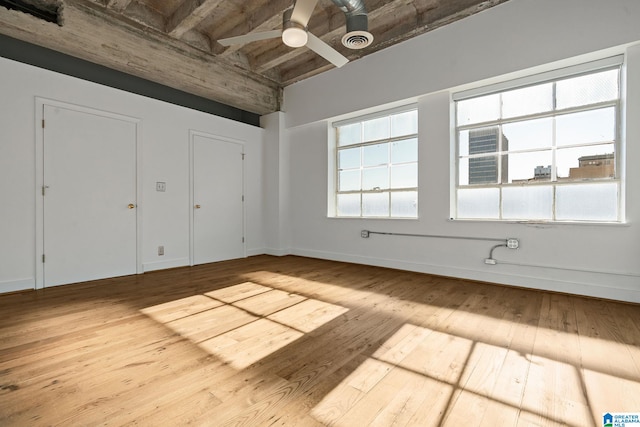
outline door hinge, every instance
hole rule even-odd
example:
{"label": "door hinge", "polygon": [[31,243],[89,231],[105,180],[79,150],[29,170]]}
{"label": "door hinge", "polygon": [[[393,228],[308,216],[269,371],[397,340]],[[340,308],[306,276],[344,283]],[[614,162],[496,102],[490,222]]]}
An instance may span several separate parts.
{"label": "door hinge", "polygon": [[42,263],[45,263],[45,256],[46,255],[42,254]]}
{"label": "door hinge", "polygon": [[242,243],[246,242],[245,241],[245,239],[243,236],[242,238]]}
{"label": "door hinge", "polygon": [[242,156],[242,160],[246,159],[245,158],[245,154],[243,153],[240,155]]}
{"label": "door hinge", "polygon": [[45,128],[45,119],[42,119],[41,123],[41,127],[44,128]]}
{"label": "door hinge", "polygon": [[243,203],[245,200],[244,195],[243,194],[241,199]]}
{"label": "door hinge", "polygon": [[45,192],[46,186],[42,186],[42,196],[45,196]]}

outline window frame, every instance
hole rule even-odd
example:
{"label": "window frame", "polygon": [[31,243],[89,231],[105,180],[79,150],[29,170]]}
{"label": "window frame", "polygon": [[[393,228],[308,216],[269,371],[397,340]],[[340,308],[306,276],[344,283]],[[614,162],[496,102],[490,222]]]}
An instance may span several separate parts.
{"label": "window frame", "polygon": [[[329,192],[328,217],[340,219],[374,219],[415,220],[419,218],[418,206],[416,206],[416,216],[394,216],[392,209],[392,193],[416,192],[416,201],[418,205],[418,179],[420,174],[419,159],[419,128],[418,105],[414,103],[394,108],[377,111],[369,114],[355,116],[351,118],[329,122],[329,178]],[[392,188],[389,181],[389,188],[365,190],[350,190],[340,191],[340,167],[339,156],[341,150],[362,147],[373,146],[381,144],[389,144],[389,149],[394,142],[416,139],[416,162],[402,162],[397,164],[416,164],[416,187]],[[381,118],[388,117],[412,111],[416,111],[416,132],[409,134],[357,143],[343,146],[339,146],[337,133],[339,127],[347,126],[351,124],[361,123]],[[380,194],[388,192],[388,215],[382,216],[365,215],[363,207],[363,194]],[[340,215],[338,209],[338,197],[342,194],[360,194],[360,215]],[[386,164],[390,169],[393,164],[389,154],[389,160]],[[362,162],[360,168],[362,172],[363,167]]]}
{"label": "window frame", "polygon": [[[573,223],[596,224],[625,224],[624,201],[625,197],[624,174],[624,158],[625,144],[623,140],[624,106],[624,54],[611,57],[492,84],[481,86],[451,94],[452,132],[451,142],[454,146],[451,151],[454,168],[451,173],[451,220],[516,223]],[[460,136],[462,131],[476,129],[488,129],[493,127],[498,129],[498,151],[493,154],[499,164],[502,156],[507,156],[512,153],[542,152],[547,150],[551,152],[552,161],[551,176],[548,181],[510,183],[501,179],[502,167],[498,167],[498,177],[495,183],[481,183],[460,185],[460,162],[462,158],[460,152]],[[547,111],[504,118],[500,113],[500,118],[471,124],[458,125],[458,102],[466,100],[545,84],[553,82],[553,108]],[[557,188],[565,186],[577,186],[595,183],[614,183],[617,187],[617,218],[612,220],[600,219],[557,219]],[[615,152],[614,177],[602,177],[571,180],[558,180],[556,152],[560,149],[594,146],[611,143]],[[614,133],[614,140],[610,142],[596,141],[558,147],[556,141],[555,118],[582,112],[603,110],[612,107],[615,116]],[[560,81],[618,69],[618,95],[616,99],[577,106],[556,109],[556,83]],[[537,186],[552,186],[551,219],[528,219],[504,218],[503,189],[508,188],[536,187]],[[549,118],[553,120],[553,132],[551,145],[548,149],[534,148],[514,150],[503,150],[503,125],[540,119]],[[462,189],[483,189],[498,189],[498,217],[459,217],[458,212],[459,203],[458,192]],[[472,158],[467,154],[466,159]]]}

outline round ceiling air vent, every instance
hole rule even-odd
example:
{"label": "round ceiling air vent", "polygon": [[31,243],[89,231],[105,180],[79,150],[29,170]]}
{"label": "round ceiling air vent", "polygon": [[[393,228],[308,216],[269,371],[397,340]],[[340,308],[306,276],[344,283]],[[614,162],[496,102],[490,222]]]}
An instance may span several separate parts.
{"label": "round ceiling air vent", "polygon": [[373,35],[366,31],[352,31],[342,36],[342,44],[346,47],[350,49],[362,49],[370,45],[373,41]]}

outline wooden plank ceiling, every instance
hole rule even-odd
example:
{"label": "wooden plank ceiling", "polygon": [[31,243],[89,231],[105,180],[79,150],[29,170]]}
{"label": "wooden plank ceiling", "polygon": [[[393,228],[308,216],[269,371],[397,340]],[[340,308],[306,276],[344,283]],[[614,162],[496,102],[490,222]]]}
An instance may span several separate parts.
{"label": "wooden plank ceiling", "polygon": [[[294,0],[249,0],[245,1],[195,0],[25,0],[21,2],[58,8],[58,24],[46,22],[27,13],[0,7],[0,33],[83,59],[257,114],[265,114],[280,110],[282,88],[335,67],[305,47],[289,48],[279,39],[257,41],[244,45],[222,46],[216,41],[224,38],[282,28],[283,12],[292,7]],[[345,14],[330,0],[319,0],[308,25],[310,31],[352,61],[372,53],[499,4],[508,0],[364,0],[368,11],[369,30],[374,36],[373,45],[361,50],[350,50],[341,45],[341,38],[345,31]]]}

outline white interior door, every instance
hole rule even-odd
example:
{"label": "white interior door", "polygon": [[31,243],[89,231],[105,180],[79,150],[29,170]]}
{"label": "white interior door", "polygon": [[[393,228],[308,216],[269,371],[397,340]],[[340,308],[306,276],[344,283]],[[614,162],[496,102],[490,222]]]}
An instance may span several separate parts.
{"label": "white interior door", "polygon": [[243,235],[244,223],[243,196],[243,146],[239,144],[194,134],[192,138],[193,168],[193,265],[244,257],[244,239]]}
{"label": "white interior door", "polygon": [[137,265],[136,226],[136,123],[95,113],[56,106],[44,105],[43,170],[44,191],[43,204],[43,244],[45,259],[43,271],[43,286],[50,286],[116,276],[135,274]]}

